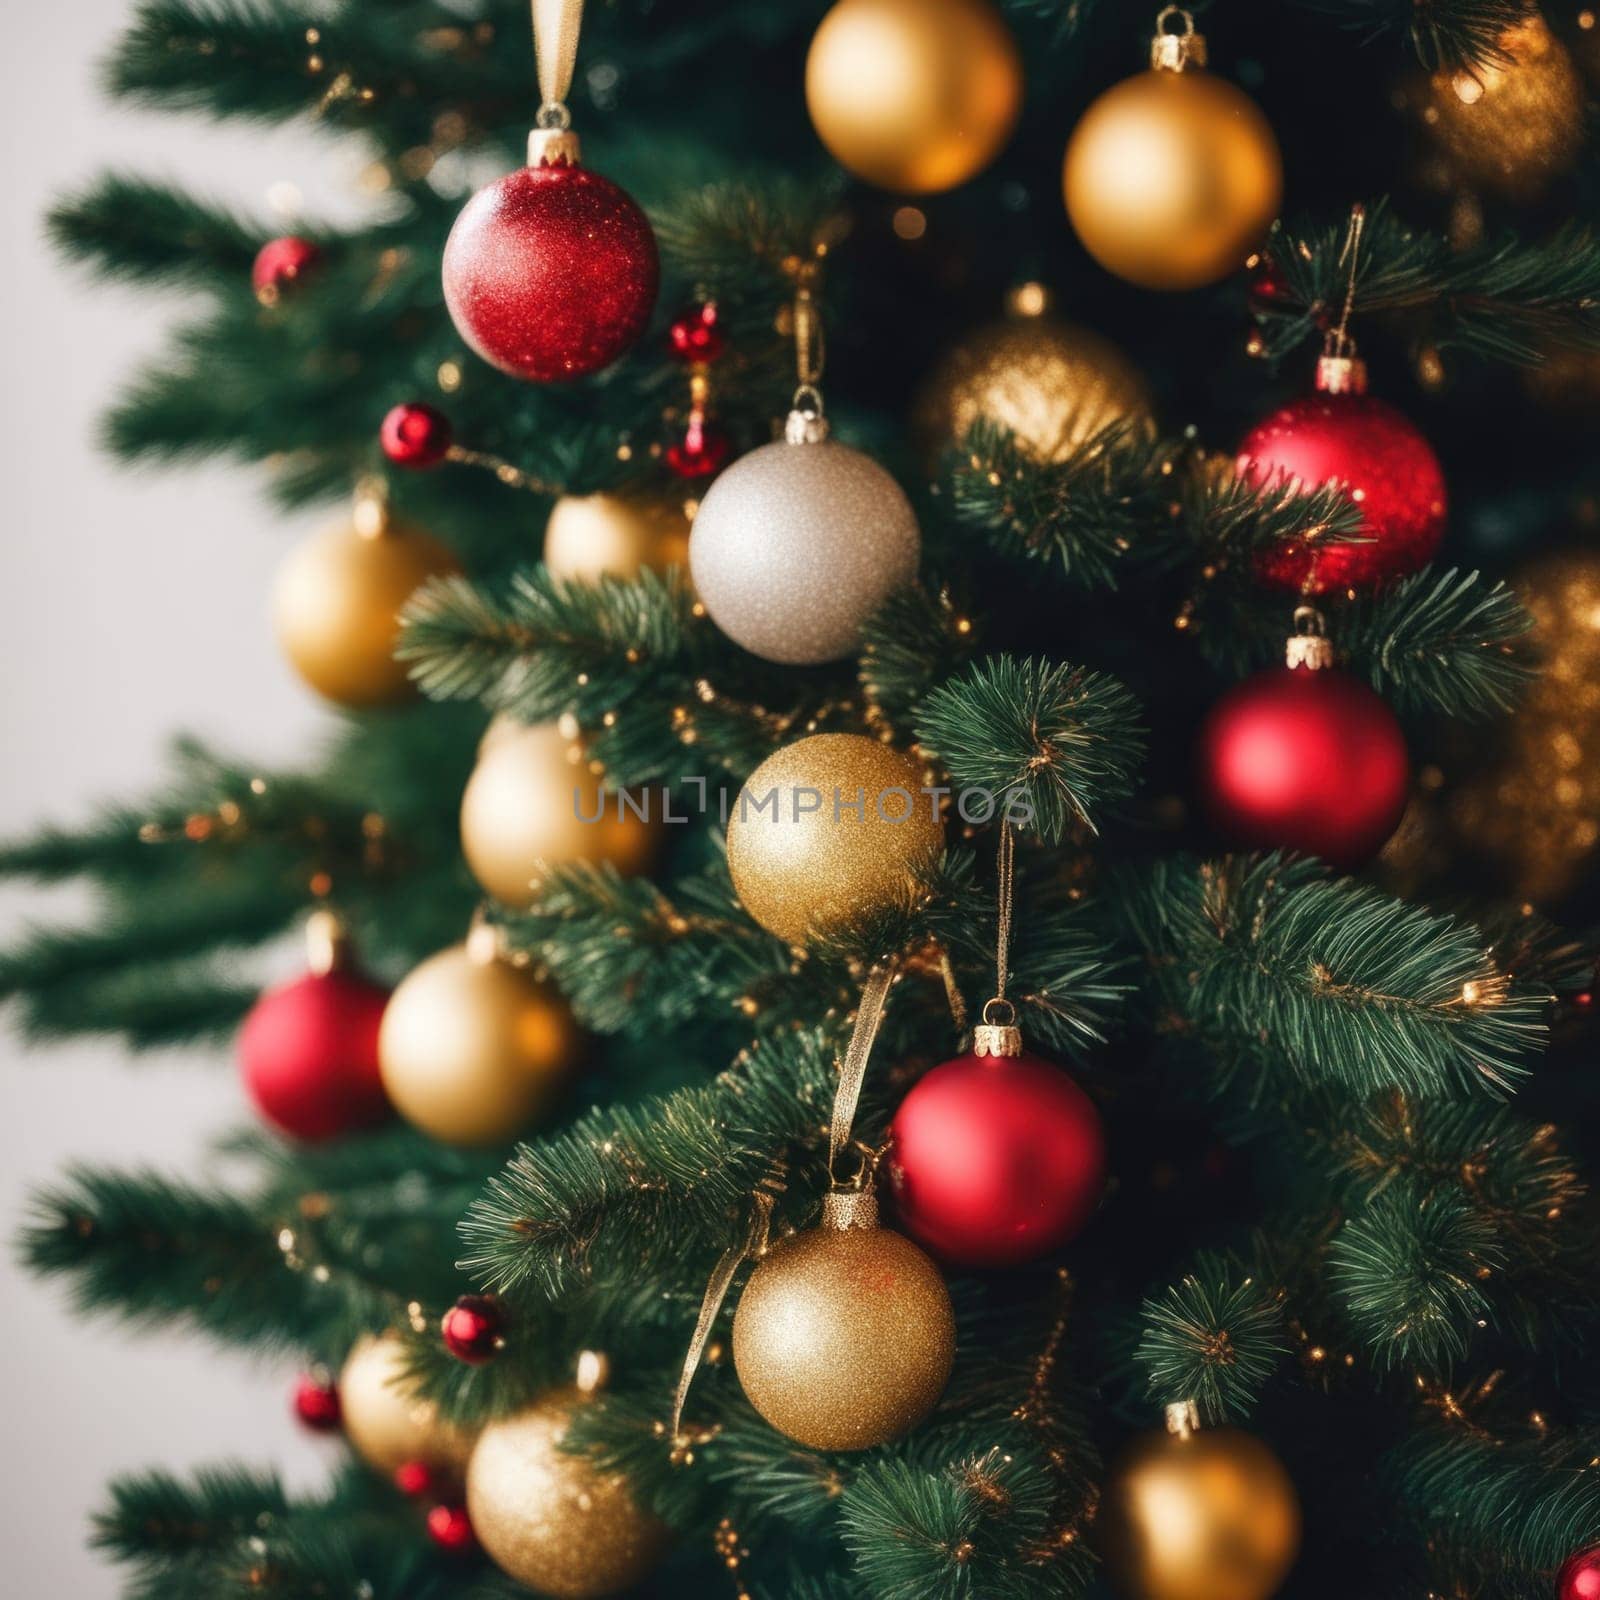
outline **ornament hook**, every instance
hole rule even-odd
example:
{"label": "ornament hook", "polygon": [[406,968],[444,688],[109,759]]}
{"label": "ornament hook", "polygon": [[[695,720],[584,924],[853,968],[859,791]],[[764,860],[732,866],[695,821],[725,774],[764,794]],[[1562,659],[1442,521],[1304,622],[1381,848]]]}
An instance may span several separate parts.
{"label": "ornament hook", "polygon": [[1303,604],[1295,609],[1293,616],[1293,633],[1286,641],[1285,662],[1288,667],[1315,670],[1330,668],[1334,663],[1334,651],[1332,642],[1326,635],[1326,622],[1321,612],[1313,606]]}
{"label": "ornament hook", "polygon": [[[1156,18],[1155,31],[1151,41],[1151,70],[1182,72],[1190,67],[1205,67],[1207,60],[1206,38],[1197,31],[1193,15],[1187,8],[1169,4],[1162,9]],[[1169,24],[1175,21],[1180,25],[1177,31],[1169,31]]]}

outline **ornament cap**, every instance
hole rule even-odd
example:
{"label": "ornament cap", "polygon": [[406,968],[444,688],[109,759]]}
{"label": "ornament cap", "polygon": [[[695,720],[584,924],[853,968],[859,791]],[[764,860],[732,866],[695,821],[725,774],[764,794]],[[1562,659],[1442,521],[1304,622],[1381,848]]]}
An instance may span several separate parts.
{"label": "ornament cap", "polygon": [[376,475],[369,475],[360,479],[355,487],[352,520],[355,531],[363,538],[376,539],[388,532],[390,525],[387,486],[382,478]]}
{"label": "ornament cap", "polygon": [[1168,1404],[1165,1409],[1165,1423],[1167,1432],[1177,1439],[1187,1439],[1201,1428],[1197,1403],[1191,1398],[1179,1402]]}
{"label": "ornament cap", "polygon": [[1335,395],[1364,395],[1367,391],[1367,366],[1361,358],[1352,354],[1324,354],[1318,358],[1315,381],[1316,392]]}
{"label": "ornament cap", "polygon": [[[1205,36],[1197,32],[1192,14],[1176,5],[1168,5],[1159,14],[1156,21],[1156,31],[1151,41],[1151,70],[1181,72],[1192,68],[1205,68],[1208,56]],[[1179,31],[1169,32],[1167,24],[1177,20],[1181,25]]]}
{"label": "ornament cap", "polygon": [[534,168],[554,165],[575,166],[581,165],[581,143],[578,135],[568,127],[535,127],[528,134],[527,165]]}
{"label": "ornament cap", "polygon": [[481,914],[475,916],[466,936],[465,947],[469,959],[478,966],[489,966],[501,958],[500,929]]}
{"label": "ornament cap", "polygon": [[308,967],[315,975],[324,976],[348,965],[350,954],[350,940],[348,931],[336,913],[324,907],[312,913],[305,926],[305,935]]}
{"label": "ornament cap", "polygon": [[784,436],[789,444],[813,444],[825,441],[829,436],[829,424],[821,409],[820,400],[811,401],[809,397],[796,396],[798,404],[788,413],[785,423]]}
{"label": "ornament cap", "polygon": [[1333,643],[1326,637],[1324,619],[1313,606],[1301,606],[1296,609],[1294,616],[1294,632],[1286,639],[1285,664],[1291,668],[1300,668],[1310,671],[1329,669],[1335,665]]}
{"label": "ornament cap", "polygon": [[878,1207],[875,1193],[869,1188],[858,1189],[836,1189],[828,1193],[824,1200],[822,1226],[842,1231],[878,1227]]}

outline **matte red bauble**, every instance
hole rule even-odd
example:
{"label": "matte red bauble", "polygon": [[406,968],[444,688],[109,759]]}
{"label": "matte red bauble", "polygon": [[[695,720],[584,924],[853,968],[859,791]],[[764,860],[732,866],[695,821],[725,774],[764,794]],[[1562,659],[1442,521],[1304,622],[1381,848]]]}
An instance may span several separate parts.
{"label": "matte red bauble", "polygon": [[1443,538],[1448,498],[1439,461],[1422,433],[1397,409],[1365,393],[1364,367],[1352,357],[1326,357],[1320,362],[1317,393],[1283,407],[1255,427],[1240,444],[1236,468],[1244,481],[1261,487],[1289,482],[1308,490],[1335,483],[1362,508],[1364,542],[1288,543],[1259,555],[1257,573],[1265,583],[1306,594],[1370,587],[1415,572],[1432,560]]}
{"label": "matte red bauble", "polygon": [[1215,827],[1232,842],[1249,847],[1289,849],[1315,855],[1342,869],[1353,870],[1374,856],[1397,826],[1407,801],[1409,762],[1403,733],[1385,702],[1366,685],[1334,668],[1285,667],[1260,672],[1232,689],[1214,706],[1201,731],[1198,755],[1200,797]]}
{"label": "matte red bauble", "polygon": [[331,1139],[384,1119],[389,1109],[379,1073],[377,1041],[388,990],[349,971],[314,973],[266,992],[247,1015],[238,1039],[238,1053],[245,1086],[265,1118],[287,1134],[309,1141]]}
{"label": "matte red bauble", "polygon": [[1572,1555],[1562,1567],[1558,1579],[1557,1600],[1600,1600],[1600,1545],[1596,1545]]}
{"label": "matte red bauble", "polygon": [[436,409],[419,401],[395,405],[384,417],[380,427],[380,445],[386,458],[395,465],[410,469],[425,469],[438,464],[448,456],[454,431],[449,419]]}
{"label": "matte red bauble", "polygon": [[1039,1056],[1021,1052],[1012,1055],[969,1053],[933,1068],[908,1094],[892,1122],[889,1173],[901,1223],[907,1232],[947,1262],[982,1268],[1013,1265],[1054,1251],[1080,1231],[1099,1203],[1105,1182],[1105,1149],[1101,1121],[1091,1100],[1063,1070]]}
{"label": "matte red bauble", "polygon": [[621,188],[572,160],[545,161],[513,172],[475,194],[458,216],[444,248],[443,269],[444,297],[458,333],[485,361],[514,376],[540,382],[572,379],[600,370],[621,355],[643,332],[656,298],[660,268],[655,238],[643,211]]}
{"label": "matte red bauble", "polygon": [[469,1365],[482,1365],[495,1357],[503,1346],[504,1313],[500,1301],[493,1296],[470,1295],[462,1297],[442,1315],[441,1328],[442,1341],[453,1356]]}
{"label": "matte red bauble", "polygon": [[264,305],[275,304],[283,291],[312,270],[320,260],[321,250],[315,243],[303,237],[291,235],[270,240],[260,248],[253,261],[251,279],[257,297]]}
{"label": "matte red bauble", "polygon": [[342,1414],[337,1386],[329,1379],[309,1373],[300,1375],[296,1383],[293,1398],[293,1408],[298,1419],[308,1428],[321,1432],[336,1430],[341,1426]]}

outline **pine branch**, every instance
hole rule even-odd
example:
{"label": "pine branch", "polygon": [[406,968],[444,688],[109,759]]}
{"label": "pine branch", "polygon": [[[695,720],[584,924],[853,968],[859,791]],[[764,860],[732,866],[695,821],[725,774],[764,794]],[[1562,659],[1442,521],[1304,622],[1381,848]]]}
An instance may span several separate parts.
{"label": "pine branch", "polygon": [[982,639],[967,606],[956,599],[946,585],[936,588],[915,584],[896,590],[864,626],[860,656],[860,679],[871,722],[891,732],[908,734],[918,706],[935,687],[958,671],[977,652]]}
{"label": "pine branch", "polygon": [[1308,9],[1326,15],[1348,30],[1361,34],[1364,42],[1401,35],[1426,70],[1458,71],[1500,63],[1507,58],[1500,40],[1505,30],[1528,16],[1529,0],[1297,0]]}

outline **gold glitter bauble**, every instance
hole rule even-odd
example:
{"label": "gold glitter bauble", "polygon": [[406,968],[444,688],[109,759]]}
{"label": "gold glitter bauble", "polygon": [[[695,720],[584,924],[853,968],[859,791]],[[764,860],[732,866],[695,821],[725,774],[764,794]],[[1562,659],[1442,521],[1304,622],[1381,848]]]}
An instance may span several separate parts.
{"label": "gold glitter bauble", "polygon": [[672,566],[687,567],[690,524],[680,497],[666,495],[597,493],[585,496],[563,496],[555,502],[546,525],[543,560],[552,576],[571,581],[591,582],[603,575],[635,580],[643,569],[662,573]]}
{"label": "gold glitter bauble", "polygon": [[554,989],[492,954],[493,932],[489,932],[489,951],[473,949],[473,941],[441,951],[414,969],[395,990],[385,1010],[379,1035],[379,1062],[385,1091],[400,1115],[423,1132],[447,1145],[476,1146],[504,1143],[523,1131],[556,1096],[580,1052],[580,1032],[565,1002]]}
{"label": "gold glitter bauble", "polygon": [[913,890],[917,873],[938,858],[944,834],[931,797],[922,792],[922,771],[911,757],[859,734],[821,734],[802,739],[770,755],[747,780],[729,815],[726,850],[734,887],[747,911],[765,928],[791,944],[901,901]]}
{"label": "gold glitter bauble", "polygon": [[1273,1452],[1252,1434],[1219,1427],[1186,1434],[1153,1433],[1135,1442],[1110,1469],[1096,1521],[1097,1542],[1115,1586],[1132,1600],[1265,1600],[1275,1594],[1296,1558],[1300,1534],[1300,1510],[1291,1480]]}
{"label": "gold glitter bauble", "polygon": [[882,188],[911,194],[947,190],[972,178],[996,156],[1012,132],[1022,103],[1022,63],[1009,29],[988,0],[840,0],[821,22],[807,56],[805,86],[807,105],[818,136],[838,162],[855,175]]}
{"label": "gold glitter bauble", "polygon": [[391,1332],[362,1338],[350,1351],[338,1378],[338,1391],[344,1432],[354,1450],[373,1469],[387,1476],[406,1463],[419,1461],[454,1474],[464,1468],[474,1443],[470,1433],[440,1420],[434,1403],[415,1398],[406,1375],[405,1343],[399,1334]]}
{"label": "gold glitter bauble", "polygon": [[1112,87],[1091,105],[1071,135],[1063,165],[1063,185],[1068,215],[1085,248],[1106,269],[1142,287],[1183,291],[1207,285],[1240,268],[1277,214],[1282,186],[1281,159],[1273,130],[1255,103],[1231,82],[1192,67],[1181,71],[1153,69]]}
{"label": "gold glitter bauble", "polygon": [[831,1196],[822,1226],[782,1239],[767,1252],[750,1277],[738,1305],[732,1333],[734,1365],[746,1397],[769,1425],[810,1449],[853,1450],[878,1446],[910,1430],[933,1409],[947,1382],[954,1358],[954,1318],[947,1290],[935,1264],[907,1237],[874,1225],[875,1207],[868,1196]]}
{"label": "gold glitter bauble", "polygon": [[491,1559],[504,1573],[544,1595],[573,1600],[613,1594],[642,1580],[665,1552],[671,1535],[663,1523],[640,1508],[623,1473],[603,1471],[586,1458],[560,1448],[575,1410],[586,1401],[574,1386],[548,1393],[514,1416],[484,1427],[467,1469],[466,1494],[468,1512],[475,1535]]}
{"label": "gold glitter bauble", "polygon": [[461,570],[452,552],[425,532],[389,520],[374,508],[358,506],[358,524],[343,523],[307,540],[292,550],[277,572],[272,599],[274,626],[281,647],[300,677],[319,694],[344,706],[367,707],[404,701],[415,693],[405,665],[394,658],[400,611],[417,587],[431,578]]}
{"label": "gold glitter bauble", "polygon": [[464,792],[461,809],[461,843],[468,867],[485,890],[509,907],[530,906],[545,865],[582,861],[611,864],[627,875],[645,870],[652,859],[658,826],[623,808],[590,769],[580,743],[555,724],[528,726],[502,716],[492,723],[481,744],[477,764]]}
{"label": "gold glitter bauble", "polygon": [[919,395],[912,422],[928,457],[962,441],[975,422],[984,421],[1007,428],[1025,450],[1043,462],[1060,462],[1112,423],[1148,415],[1149,402],[1142,379],[1132,364],[1111,342],[1086,329],[1048,315],[1016,316],[977,330],[954,347],[935,368]]}
{"label": "gold glitter bauble", "polygon": [[1573,165],[1584,145],[1585,95],[1582,81],[1566,49],[1536,13],[1503,31],[1497,43],[1506,59],[1452,72],[1437,72],[1429,81],[1422,116],[1442,152],[1464,177],[1514,196],[1527,196]]}

